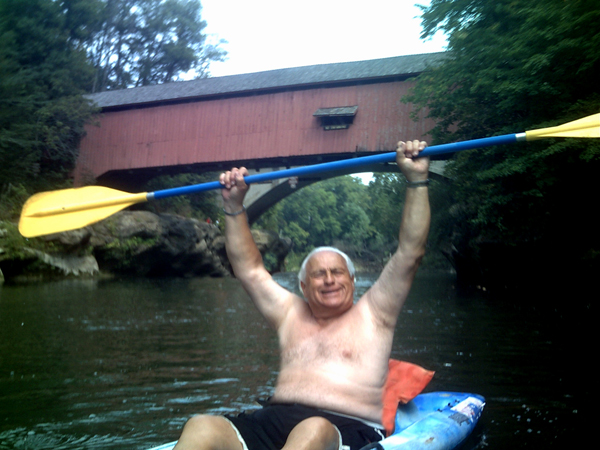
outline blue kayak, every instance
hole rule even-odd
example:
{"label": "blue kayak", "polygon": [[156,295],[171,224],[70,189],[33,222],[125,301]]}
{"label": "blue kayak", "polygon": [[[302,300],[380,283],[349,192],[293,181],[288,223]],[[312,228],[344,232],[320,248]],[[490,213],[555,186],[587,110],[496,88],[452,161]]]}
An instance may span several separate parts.
{"label": "blue kayak", "polygon": [[379,450],[448,450],[456,448],[470,435],[476,425],[485,405],[484,397],[474,394],[450,392],[433,392],[419,395],[405,405],[400,405],[396,414],[394,433],[381,441],[367,447]]}
{"label": "blue kayak", "polygon": [[[449,392],[433,392],[419,395],[405,405],[400,405],[396,414],[394,434],[377,443],[372,444],[364,448],[379,450],[447,450],[454,449],[465,440],[473,430],[485,406],[484,398],[476,394]],[[172,450],[177,442],[171,442],[148,450]]]}

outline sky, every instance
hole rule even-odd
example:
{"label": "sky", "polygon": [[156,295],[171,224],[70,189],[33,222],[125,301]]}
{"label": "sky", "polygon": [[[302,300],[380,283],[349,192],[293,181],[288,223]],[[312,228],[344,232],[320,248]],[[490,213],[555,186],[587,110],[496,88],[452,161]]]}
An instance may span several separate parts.
{"label": "sky", "polygon": [[[220,46],[229,53],[226,62],[211,62],[209,70],[211,76],[215,77],[310,65],[367,60],[406,55],[445,51],[446,37],[440,33],[427,40],[420,39],[421,30],[420,9],[416,7],[416,3],[428,5],[431,0],[205,0],[201,0],[203,20],[207,22],[206,33],[209,37],[209,43],[216,43],[221,39],[228,42]],[[372,173],[354,174],[366,184],[372,179]]]}
{"label": "sky", "polygon": [[213,43],[223,38],[227,43],[220,46],[228,52],[228,60],[224,62],[213,62],[210,66],[211,76],[222,76],[309,65],[375,59],[396,56],[443,51],[447,41],[441,33],[426,41],[420,39],[421,28],[420,11],[414,4],[429,4],[429,0],[215,0],[201,0],[203,18],[207,23],[206,32]]}

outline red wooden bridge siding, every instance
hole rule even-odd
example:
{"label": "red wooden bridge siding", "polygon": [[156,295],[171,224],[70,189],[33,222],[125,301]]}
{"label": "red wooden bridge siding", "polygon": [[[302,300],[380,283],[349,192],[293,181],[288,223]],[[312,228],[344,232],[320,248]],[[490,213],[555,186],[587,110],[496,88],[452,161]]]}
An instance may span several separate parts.
{"label": "red wooden bridge siding", "polygon": [[[227,167],[241,161],[343,153],[392,151],[400,139],[421,139],[435,124],[426,118],[416,122],[409,117],[411,105],[400,102],[414,82],[409,80],[339,86],[315,86],[270,93],[257,91],[254,95],[211,99],[201,98],[192,102],[151,106],[135,109],[105,110],[98,119],[100,126],[87,126],[87,136],[81,141],[80,154],[75,175],[76,184],[81,184],[85,177],[98,177],[110,171],[125,171],[152,167],[225,162]],[[353,124],[347,129],[326,131],[320,125],[319,119],[312,115],[318,108],[354,106],[358,108]]]}

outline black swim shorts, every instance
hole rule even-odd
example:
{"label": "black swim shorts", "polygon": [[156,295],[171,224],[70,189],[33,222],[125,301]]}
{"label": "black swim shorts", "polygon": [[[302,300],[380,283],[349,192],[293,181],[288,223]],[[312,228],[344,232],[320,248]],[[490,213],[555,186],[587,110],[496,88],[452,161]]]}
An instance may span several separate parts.
{"label": "black swim shorts", "polygon": [[234,426],[239,434],[243,445],[249,450],[278,450],[282,448],[293,428],[299,423],[308,418],[318,416],[327,419],[337,428],[340,433],[342,441],[340,450],[358,450],[371,443],[380,441],[384,437],[385,431],[379,426],[367,424],[360,420],[297,404],[267,404],[262,409],[247,413],[226,417]]}

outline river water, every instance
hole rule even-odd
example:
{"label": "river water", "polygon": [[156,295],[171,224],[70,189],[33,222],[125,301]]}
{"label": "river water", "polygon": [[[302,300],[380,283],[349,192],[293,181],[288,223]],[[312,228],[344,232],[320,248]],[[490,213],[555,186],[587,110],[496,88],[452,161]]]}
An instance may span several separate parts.
{"label": "river water", "polygon": [[[34,284],[0,286],[0,449],[144,449],[176,439],[187,418],[196,413],[229,413],[257,407],[254,400],[270,396],[278,369],[277,346],[274,334],[262,321],[235,279],[200,278],[196,279],[150,279],[74,280]],[[472,392],[483,395],[488,402],[480,423],[463,448],[521,448],[574,447],[588,431],[584,427],[590,416],[583,409],[590,396],[583,374],[591,372],[589,351],[579,360],[572,356],[583,351],[579,327],[572,329],[573,318],[553,307],[533,307],[514,296],[493,300],[483,292],[463,293],[456,291],[453,276],[445,274],[419,274],[399,321],[392,356],[416,363],[437,372],[427,389]],[[365,274],[358,276],[357,289],[360,294],[373,282],[375,275]],[[278,282],[295,290],[295,273],[277,275]]]}

